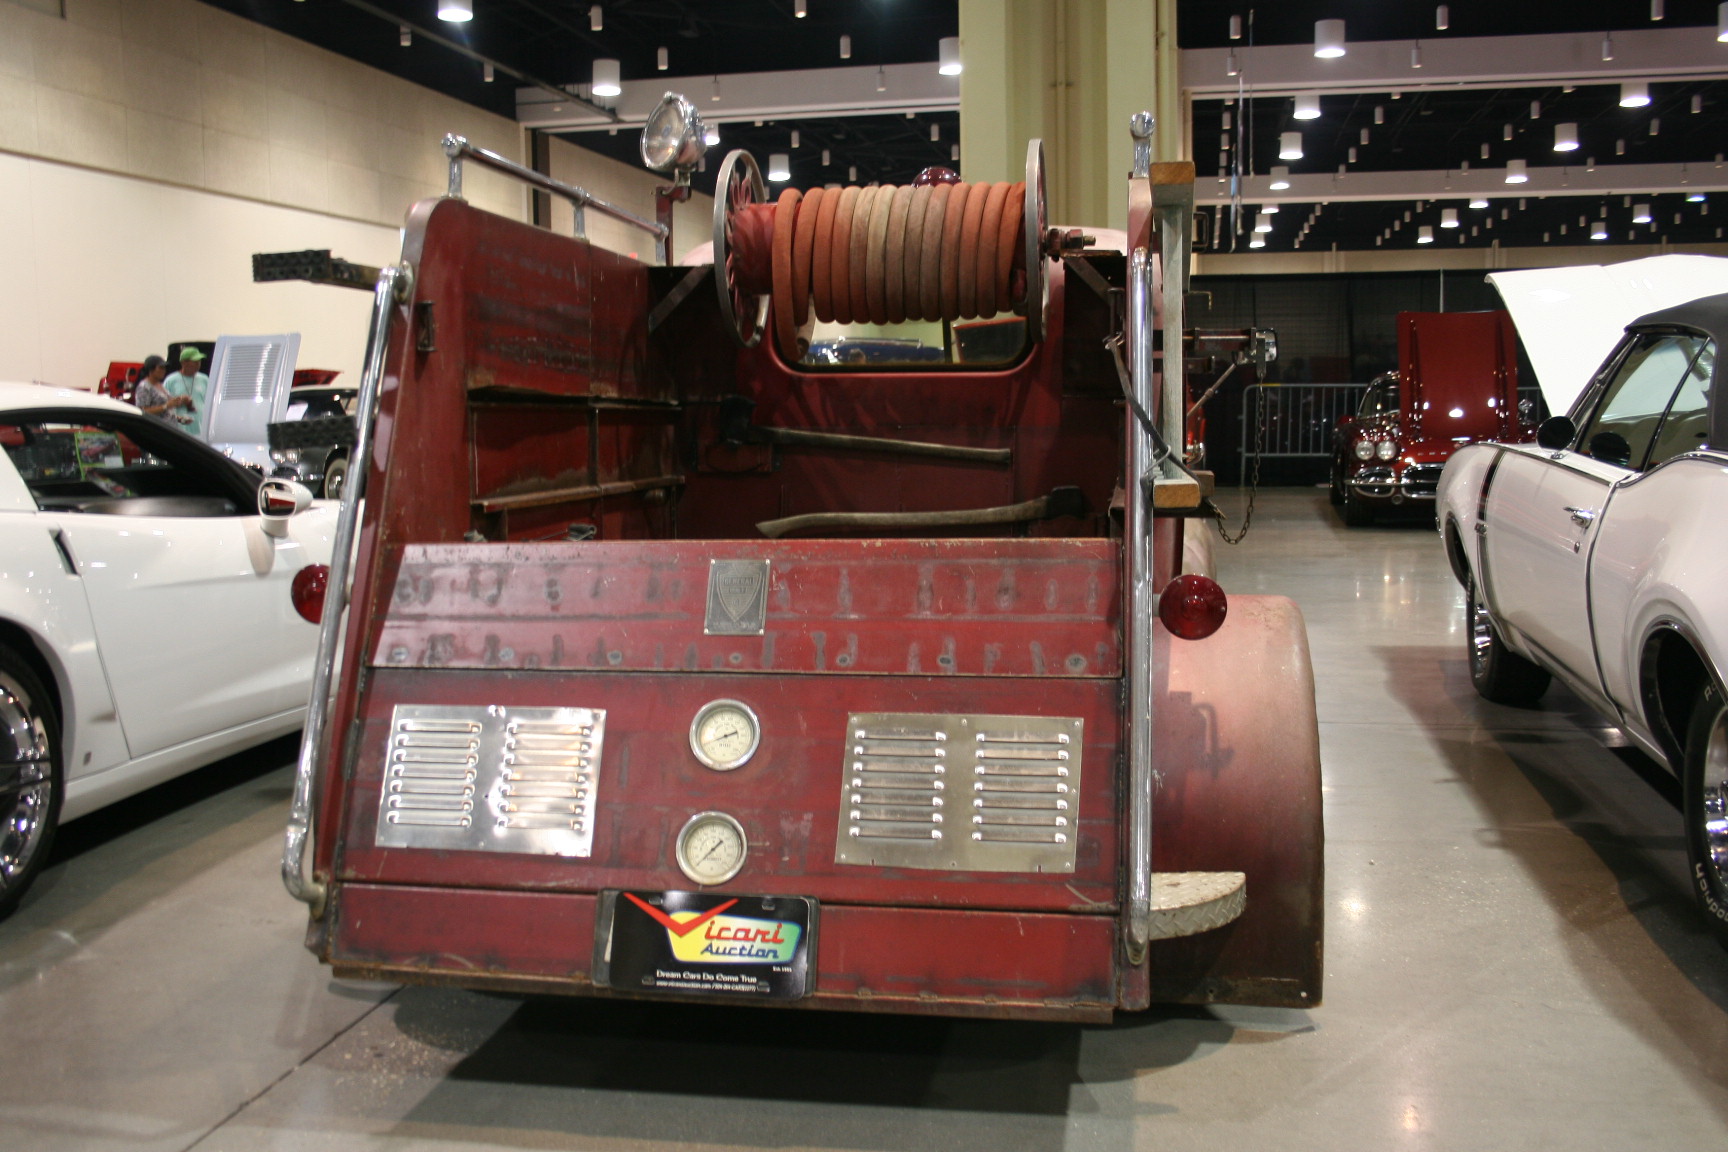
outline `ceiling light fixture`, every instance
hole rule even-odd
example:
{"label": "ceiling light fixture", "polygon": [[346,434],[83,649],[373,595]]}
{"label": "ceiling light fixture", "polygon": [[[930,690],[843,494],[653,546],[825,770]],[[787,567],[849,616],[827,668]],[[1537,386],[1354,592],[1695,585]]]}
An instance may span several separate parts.
{"label": "ceiling light fixture", "polygon": [[[1419,69],[1423,67],[1420,41],[1416,39],[1413,43],[1410,55],[1410,65],[1412,69]],[[1393,93],[1393,99],[1399,98],[1399,94]]]}
{"label": "ceiling light fixture", "polygon": [[884,92],[887,88],[885,80],[885,67],[879,64],[876,86],[876,91],[880,92]]}
{"label": "ceiling light fixture", "polygon": [[1702,112],[1703,98],[1702,93],[1694,93],[1691,98],[1690,107],[1691,114],[1697,115]]}
{"label": "ceiling light fixture", "polygon": [[1298,120],[1313,120],[1322,116],[1318,93],[1298,93],[1294,99],[1294,106],[1293,117]]}
{"label": "ceiling light fixture", "polygon": [[794,128],[790,130],[789,137],[789,144],[792,149],[799,149],[801,141],[799,130]]}
{"label": "ceiling light fixture", "polygon": [[821,155],[821,162],[822,166],[826,167],[831,165],[831,150],[827,148],[823,148]]}
{"label": "ceiling light fixture", "polygon": [[1661,122],[1659,117],[1652,117],[1649,123],[1648,134],[1653,137],[1658,136]]}
{"label": "ceiling light fixture", "polygon": [[1356,163],[1358,160],[1358,150],[1356,146],[1351,146],[1348,150],[1347,163]]}
{"label": "ceiling light fixture", "polygon": [[857,183],[858,179],[858,170],[856,165],[851,165],[849,168],[849,172],[848,179],[850,183]]}
{"label": "ceiling light fixture", "polygon": [[1375,105],[1373,115],[1373,124],[1380,125],[1384,124],[1384,109],[1383,105]]}
{"label": "ceiling light fixture", "polygon": [[1620,86],[1619,106],[1626,108],[1646,107],[1650,104],[1649,86],[1647,82],[1623,82]]}
{"label": "ceiling light fixture", "polygon": [[1280,141],[1279,160],[1298,160],[1304,157],[1301,134],[1298,130],[1281,133]]}
{"label": "ceiling light fixture", "polygon": [[1700,192],[1692,192],[1686,196],[1687,202],[1696,203],[1704,202],[1706,198],[1704,193]]}
{"label": "ceiling light fixture", "polygon": [[1614,60],[1614,48],[1611,33],[1605,31],[1601,46],[1601,60],[1605,62]]}
{"label": "ceiling light fixture", "polygon": [[1565,152],[1577,150],[1579,145],[1576,123],[1557,123],[1555,127],[1553,150],[1559,152]]}
{"label": "ceiling light fixture", "polygon": [[472,0],[439,0],[437,14],[439,19],[449,22],[456,23],[471,21],[473,17]]}
{"label": "ceiling light fixture", "polygon": [[1653,21],[1662,21],[1665,17],[1665,5],[1664,0],[1651,0],[1650,11],[1650,19]]}
{"label": "ceiling light fixture", "polygon": [[1728,42],[1728,2],[1718,4],[1718,31],[1716,39],[1720,42]]}
{"label": "ceiling light fixture", "polygon": [[963,70],[960,53],[960,39],[956,36],[944,37],[939,40],[939,74],[946,76],[955,76],[961,74]]}
{"label": "ceiling light fixture", "polygon": [[1479,196],[1475,196],[1469,202],[1469,207],[1473,209],[1486,209],[1490,207],[1489,201],[1485,197]]}
{"label": "ceiling light fixture", "polygon": [[1489,159],[1491,155],[1490,150],[1490,146],[1486,141],[1480,145],[1480,159]]}
{"label": "ceiling light fixture", "polygon": [[839,39],[839,57],[842,59],[850,59],[852,54],[852,42],[849,34],[842,34]]}
{"label": "ceiling light fixture", "polygon": [[794,0],[794,16],[801,19],[807,17],[807,0]]}
{"label": "ceiling light fixture", "polygon": [[1436,30],[1445,31],[1449,29],[1449,5],[1442,4],[1437,6],[1435,16],[1435,24]]}
{"label": "ceiling light fixture", "polygon": [[1249,248],[1263,248],[1267,245],[1264,237],[1257,234],[1249,242]]}
{"label": "ceiling light fixture", "polygon": [[1266,203],[1261,205],[1259,211],[1263,214],[1277,214],[1280,210],[1280,205],[1276,203]]}
{"label": "ceiling light fixture", "polygon": [[590,7],[589,14],[591,31],[599,32],[604,30],[604,18],[602,5],[595,4]]}
{"label": "ceiling light fixture", "polygon": [[770,155],[767,174],[767,179],[776,182],[784,182],[790,180],[789,157],[786,153],[774,153]]}
{"label": "ceiling light fixture", "polygon": [[1607,221],[1598,219],[1592,226],[1590,236],[1591,240],[1606,240],[1608,237]]}
{"label": "ceiling light fixture", "polygon": [[1269,216],[1266,212],[1260,211],[1256,216],[1253,230],[1257,233],[1270,233],[1272,230],[1272,226]]}
{"label": "ceiling light fixture", "polygon": [[667,47],[662,46],[657,49],[657,70],[662,71],[668,70],[669,66],[669,51]]}
{"label": "ceiling light fixture", "polygon": [[1513,184],[1525,183],[1528,179],[1526,161],[1522,159],[1508,159],[1504,180],[1506,184]]}
{"label": "ceiling light fixture", "polygon": [[1370,141],[1370,131],[1368,127],[1362,127],[1359,133],[1359,144],[1366,146]]}
{"label": "ceiling light fixture", "polygon": [[1640,203],[1633,206],[1632,224],[1649,224],[1653,220],[1649,203]]}
{"label": "ceiling light fixture", "polygon": [[930,140],[933,142],[939,141],[941,137],[941,127],[939,123],[933,122],[930,126]]}
{"label": "ceiling light fixture", "polygon": [[1283,165],[1275,165],[1270,170],[1271,181],[1269,187],[1273,190],[1282,190],[1290,188],[1288,167]]}
{"label": "ceiling light fixture", "polygon": [[957,162],[960,160],[961,154],[960,144],[956,143],[951,146],[950,153],[950,157],[952,161]]}
{"label": "ceiling light fixture", "polygon": [[1457,209],[1452,208],[1442,209],[1440,224],[1442,228],[1457,228],[1460,226]]}
{"label": "ceiling light fixture", "polygon": [[1503,140],[1508,142],[1512,140],[1514,135],[1514,126],[1510,123],[1506,123],[1503,127]]}
{"label": "ceiling light fixture", "polygon": [[405,48],[411,46],[412,42],[412,31],[410,27],[404,24],[399,26],[399,42],[400,46]]}
{"label": "ceiling light fixture", "polygon": [[1346,55],[1346,40],[1345,21],[1341,19],[1316,20],[1314,56],[1323,59],[1337,58]]}
{"label": "ceiling light fixture", "polygon": [[617,59],[599,58],[593,62],[592,81],[592,91],[595,96],[612,97],[621,95],[620,63]]}
{"label": "ceiling light fixture", "polygon": [[1242,38],[1242,29],[1243,31],[1242,18],[1240,15],[1232,15],[1229,19],[1228,28],[1229,39],[1234,40],[1238,40]]}
{"label": "ceiling light fixture", "polygon": [[494,65],[488,61],[483,63],[482,74],[483,72],[483,82],[490,83],[495,82],[495,72]]}
{"label": "ceiling light fixture", "polygon": [[1433,227],[1426,225],[1422,225],[1419,229],[1418,237],[1416,242],[1419,244],[1430,244],[1434,242],[1434,238]]}
{"label": "ceiling light fixture", "polygon": [[1226,67],[1226,75],[1233,77],[1239,74],[1240,70],[1233,48],[1227,52]]}

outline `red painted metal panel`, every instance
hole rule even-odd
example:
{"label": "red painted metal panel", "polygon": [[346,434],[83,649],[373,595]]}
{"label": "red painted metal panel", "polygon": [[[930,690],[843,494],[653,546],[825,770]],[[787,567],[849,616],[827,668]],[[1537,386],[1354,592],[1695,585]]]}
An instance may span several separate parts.
{"label": "red painted metal panel", "polygon": [[[1097,1020],[1108,1016],[1114,1003],[1115,922],[1106,916],[971,912],[824,905],[820,910],[816,942],[814,995],[791,1006]],[[590,982],[597,899],[589,895],[354,884],[342,888],[334,908],[335,925],[324,958],[340,971],[411,981],[445,981],[568,994],[611,994]]]}
{"label": "red painted metal panel", "polygon": [[1509,313],[1501,311],[1440,313],[1403,312],[1397,316],[1401,388],[1399,404],[1411,438],[1453,444],[1461,440],[1504,439],[1517,432],[1517,364],[1514,332]]}
{"label": "red painted metal panel", "polygon": [[590,457],[590,408],[566,405],[473,405],[471,440],[473,494],[477,497],[505,496],[595,483]]}
{"label": "red painted metal panel", "polygon": [[[808,677],[382,670],[375,672],[347,795],[340,877],[369,882],[540,890],[661,889],[689,887],[673,856],[673,839],[690,815],[707,810],[723,810],[741,822],[751,845],[748,862],[730,889],[803,895],[851,903],[1096,912],[1115,907],[1120,850],[1117,749],[1121,746],[1117,682],[853,677],[841,682]],[[995,713],[1079,717],[1085,724],[1074,873],[1066,874],[960,872],[837,865],[834,860],[848,740],[847,717],[853,711],[974,712],[985,706]],[[376,848],[374,844],[391,710],[398,704],[437,704],[593,707],[607,711],[603,758],[596,786],[600,809],[590,858]],[[687,746],[690,723],[700,706],[723,696],[747,703],[762,719],[761,745],[748,764],[724,774],[700,766]]]}
{"label": "red painted metal panel", "polygon": [[[750,543],[657,541],[513,546],[413,545],[406,548],[396,588],[373,662],[393,667],[548,668],[975,675],[1011,677],[1114,677],[1120,675],[1120,593],[1116,543],[1102,540],[888,541],[816,540]],[[769,558],[768,629],[761,637],[705,636],[703,630],[710,559]]]}

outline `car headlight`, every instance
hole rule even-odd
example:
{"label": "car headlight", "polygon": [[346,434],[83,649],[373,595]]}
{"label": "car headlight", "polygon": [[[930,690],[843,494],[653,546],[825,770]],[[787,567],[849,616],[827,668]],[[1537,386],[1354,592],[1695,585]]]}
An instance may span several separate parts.
{"label": "car headlight", "polygon": [[271,459],[278,463],[298,463],[300,456],[299,449],[273,449],[270,453]]}
{"label": "car headlight", "polygon": [[1379,441],[1375,451],[1381,461],[1391,461],[1397,454],[1397,444],[1390,440]]}
{"label": "car headlight", "polygon": [[1359,460],[1366,461],[1373,457],[1375,449],[1373,442],[1366,439],[1359,439],[1354,446],[1354,454]]}

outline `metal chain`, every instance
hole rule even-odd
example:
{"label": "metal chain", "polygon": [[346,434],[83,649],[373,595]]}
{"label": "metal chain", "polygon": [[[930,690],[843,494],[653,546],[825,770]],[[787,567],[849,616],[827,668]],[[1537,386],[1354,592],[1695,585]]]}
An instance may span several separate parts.
{"label": "metal chain", "polygon": [[1267,424],[1265,417],[1265,392],[1263,387],[1257,393],[1258,415],[1255,442],[1255,452],[1246,508],[1240,528],[1233,537],[1225,527],[1221,511],[1214,522],[1224,542],[1233,546],[1241,543],[1248,533],[1252,521],[1255,505],[1255,499],[1260,479],[1260,469],[1263,458]]}

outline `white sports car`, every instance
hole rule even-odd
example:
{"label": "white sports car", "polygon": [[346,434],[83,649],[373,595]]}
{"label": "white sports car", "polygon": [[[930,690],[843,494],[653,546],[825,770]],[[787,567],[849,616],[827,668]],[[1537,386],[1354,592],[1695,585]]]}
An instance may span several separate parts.
{"label": "white sports car", "polygon": [[[1722,347],[1728,336],[1728,295],[1711,295],[1635,318],[1594,376],[1573,381],[1570,413],[1544,422],[1535,444],[1482,444],[1463,447],[1448,462],[1439,485],[1438,523],[1452,568],[1467,590],[1468,654],[1473,683],[1483,697],[1505,704],[1531,704],[1556,676],[1680,778],[1684,797],[1684,824],[1695,893],[1714,932],[1728,946],[1728,714],[1724,686],[1728,662],[1728,538],[1722,526],[1728,502],[1728,403],[1721,402]],[[1501,291],[1518,319],[1517,293],[1501,282]],[[1539,372],[1544,368],[1536,342],[1525,337]]]}
{"label": "white sports car", "polygon": [[328,565],[337,507],[320,504],[299,515],[259,515],[259,476],[177,429],[124,404],[82,391],[21,384],[0,386],[0,719],[0,917],[11,912],[44,862],[56,825],[256,743],[291,732],[301,724],[308,696],[322,588],[319,565]]}

